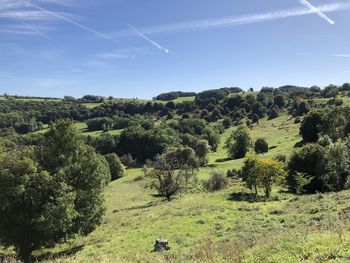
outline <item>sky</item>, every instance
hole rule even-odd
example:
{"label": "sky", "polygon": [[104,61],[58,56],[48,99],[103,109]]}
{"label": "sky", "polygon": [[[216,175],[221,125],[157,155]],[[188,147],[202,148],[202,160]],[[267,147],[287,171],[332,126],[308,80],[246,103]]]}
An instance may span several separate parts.
{"label": "sky", "polygon": [[265,86],[277,87],[288,84],[303,86],[339,84],[350,81],[350,0],[178,0],[174,1],[150,0],[0,0],[0,93],[37,96],[60,97],[67,95],[78,97],[88,94],[126,98],[151,98],[161,93],[171,91],[199,91],[216,88],[229,87],[253,88],[257,90]]}

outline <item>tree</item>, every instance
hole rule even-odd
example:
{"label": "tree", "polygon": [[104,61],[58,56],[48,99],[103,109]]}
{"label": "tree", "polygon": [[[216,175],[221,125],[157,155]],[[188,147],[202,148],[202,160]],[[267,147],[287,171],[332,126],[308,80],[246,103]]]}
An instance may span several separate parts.
{"label": "tree", "polygon": [[325,186],[325,190],[336,191],[343,190],[348,182],[350,163],[349,150],[346,143],[340,142],[336,142],[336,143],[329,145],[326,151],[326,172],[321,178]]}
{"label": "tree", "polygon": [[231,127],[231,120],[229,118],[225,118],[223,121],[223,123],[222,123],[225,129],[227,129]]}
{"label": "tree", "polygon": [[287,184],[290,190],[295,193],[297,188],[297,183],[296,179],[297,173],[301,173],[308,177],[312,179],[309,184],[305,185],[303,189],[307,192],[312,193],[319,191],[323,191],[324,187],[322,179],[326,171],[326,162],[325,149],[321,146],[317,144],[307,144],[299,149],[294,151],[291,155],[290,159],[288,163],[288,167],[289,173],[287,177]]}
{"label": "tree", "polygon": [[278,106],[279,108],[283,108],[285,105],[285,100],[283,96],[282,95],[278,95],[274,97],[274,104]]}
{"label": "tree", "polygon": [[300,134],[305,142],[315,142],[319,139],[319,135],[320,131],[321,131],[320,126],[322,123],[322,116],[320,112],[316,111],[310,111],[304,118],[301,124],[300,129]]}
{"label": "tree", "polygon": [[124,176],[125,174],[125,169],[122,163],[119,158],[115,153],[111,153],[104,156],[107,162],[108,163],[112,181],[116,180]]}
{"label": "tree", "polygon": [[268,143],[267,143],[265,139],[262,138],[258,138],[254,145],[254,149],[256,153],[256,154],[260,154],[267,153],[269,149]]}
{"label": "tree", "polygon": [[268,198],[270,197],[272,189],[272,185],[275,183],[282,182],[285,176],[285,172],[281,163],[275,160],[262,160],[258,162],[258,163],[252,172],[252,173],[256,175],[257,181],[257,185],[263,188],[265,193],[265,197]]}
{"label": "tree", "polygon": [[169,160],[163,155],[156,157],[155,161],[148,163],[145,170],[145,176],[149,177],[152,181],[150,187],[156,189],[160,195],[164,197],[170,202],[173,196],[179,192],[184,185],[184,180],[183,175],[178,169],[178,161],[173,159]]}
{"label": "tree", "polygon": [[310,106],[308,102],[304,100],[302,100],[298,105],[298,110],[297,114],[300,116],[301,116],[308,113],[310,110]]}
{"label": "tree", "polygon": [[46,171],[41,171],[37,163],[32,158],[33,155],[31,150],[15,150],[1,155],[0,162],[0,243],[6,246],[15,246],[18,257],[24,262],[31,262],[30,258],[33,251],[42,247],[50,247],[65,238],[72,236],[72,227],[78,215],[74,203],[76,196],[74,189],[55,175],[50,174]]}
{"label": "tree", "polygon": [[207,140],[211,148],[214,152],[216,152],[218,145],[220,141],[220,137],[218,133],[214,129],[210,127],[206,127],[203,131],[203,133],[201,137],[206,140]]}
{"label": "tree", "polygon": [[244,158],[249,150],[249,148],[251,144],[251,139],[249,129],[245,126],[242,125],[237,128],[231,135],[226,142],[226,146],[225,146],[228,150],[229,156],[232,158],[236,159],[240,158]]}
{"label": "tree", "polygon": [[208,163],[208,155],[210,151],[210,148],[208,143],[206,140],[202,140],[200,141],[199,141],[195,149],[195,152],[198,159],[200,165],[202,166]]}
{"label": "tree", "polygon": [[255,124],[253,123],[258,123],[259,121],[259,116],[257,114],[253,114],[252,118],[251,119],[252,123]]}
{"label": "tree", "polygon": [[241,168],[240,172],[243,182],[245,182],[246,187],[247,187],[252,190],[254,189],[256,195],[258,193],[257,186],[257,175],[258,174],[254,173],[256,167],[258,163],[258,159],[255,157],[250,157],[245,160],[242,168]]}
{"label": "tree", "polygon": [[327,98],[333,98],[331,97],[335,98],[338,95],[339,91],[338,87],[336,85],[332,85],[332,84],[328,86],[321,91],[321,96]]}
{"label": "tree", "polygon": [[279,115],[279,111],[277,107],[275,106],[271,108],[268,114],[268,116],[269,120],[277,118]]}

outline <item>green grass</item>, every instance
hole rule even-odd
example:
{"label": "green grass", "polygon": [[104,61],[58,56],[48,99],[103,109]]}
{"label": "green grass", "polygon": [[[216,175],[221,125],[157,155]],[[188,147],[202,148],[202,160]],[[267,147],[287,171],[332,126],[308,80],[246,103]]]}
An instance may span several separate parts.
{"label": "green grass", "polygon": [[107,132],[99,131],[92,131],[92,132],[87,129],[87,126],[85,122],[79,122],[75,124],[75,125],[79,131],[80,131],[83,136],[88,136],[97,137],[103,134],[108,133],[112,135],[119,135],[124,130],[122,129],[116,130],[112,130]]}
{"label": "green grass", "polygon": [[[45,101],[57,102],[61,102],[63,100],[61,99],[53,99],[37,98],[12,98],[14,99],[22,101],[32,101],[36,102]],[[0,96],[0,100],[5,100],[6,98],[4,96]]]}
{"label": "green grass", "polygon": [[[299,133],[299,124],[294,124],[294,119],[287,115],[282,115],[281,117],[271,120],[263,119],[259,121],[259,124],[254,124],[251,130],[251,136],[254,143],[257,138],[264,138],[268,142],[270,149],[268,153],[259,156],[259,158],[267,159],[271,159],[280,154],[289,155],[295,144],[301,140]],[[217,166],[217,170],[226,172],[229,169],[235,168],[237,169],[241,167],[245,159],[231,160],[225,160],[228,156],[227,151],[224,147],[226,141],[235,128],[231,127],[222,134],[219,146],[218,147],[217,152],[210,154],[209,163]],[[253,154],[253,150],[247,155],[249,156]]]}
{"label": "green grass", "polygon": [[86,107],[87,108],[92,109],[97,107],[103,104],[104,103],[83,103],[82,105]]}
{"label": "green grass", "polygon": [[[83,136],[88,136],[97,137],[103,134],[108,133],[112,135],[120,135],[123,130],[124,129],[112,130],[107,132],[99,131],[92,131],[92,132],[87,129],[87,126],[85,122],[76,122],[75,125],[76,128],[80,131]],[[42,134],[46,132],[47,132],[48,128],[47,126],[45,129],[38,131],[34,132],[34,134]]]}
{"label": "green grass", "polygon": [[[110,184],[105,191],[107,212],[102,225],[89,235],[57,246],[53,249],[38,251],[35,256],[43,258],[45,262],[126,262],[253,262],[350,262],[350,190],[336,193],[296,196],[284,192],[275,186],[270,200],[255,200],[251,192],[238,181],[231,180],[228,188],[214,193],[208,193],[199,187],[188,192],[179,194],[171,203],[157,197],[156,192],[147,187],[148,179],[143,177],[142,169],[127,169],[127,176]],[[265,119],[253,127],[251,133],[254,140],[259,137],[265,138],[270,145],[275,147],[259,158],[272,158],[278,154],[290,154],[295,143],[299,141],[298,126],[286,115],[270,121]],[[235,128],[230,128],[222,136],[218,151],[210,154],[210,164],[218,166],[214,168],[204,168],[199,171],[198,177],[205,180],[213,170],[225,171],[230,168],[239,168],[244,160],[221,161],[228,156],[223,146],[226,139]],[[172,250],[164,253],[152,253],[154,241],[160,236],[168,238]],[[87,128],[82,124],[76,124],[81,131]]]}
{"label": "green grass", "polygon": [[191,96],[189,97],[180,97],[171,101],[175,102],[173,103],[177,103],[190,102],[195,100],[195,96]]}

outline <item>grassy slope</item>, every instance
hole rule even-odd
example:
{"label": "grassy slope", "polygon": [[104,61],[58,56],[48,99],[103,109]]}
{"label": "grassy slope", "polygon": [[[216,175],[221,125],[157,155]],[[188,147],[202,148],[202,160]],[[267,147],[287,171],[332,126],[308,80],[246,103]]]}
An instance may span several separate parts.
{"label": "grassy slope", "polygon": [[[350,218],[350,191],[337,193],[296,197],[285,193],[279,193],[274,189],[272,202],[252,201],[252,194],[237,181],[232,181],[228,189],[214,193],[206,193],[194,190],[190,193],[183,193],[169,203],[155,196],[155,192],[146,187],[147,180],[134,180],[143,173],[141,169],[130,169],[127,176],[110,184],[105,192],[107,211],[103,224],[87,237],[80,238],[70,243],[61,245],[52,250],[40,252],[45,254],[48,262],[198,262],[320,262],[336,260],[343,262],[350,260],[350,236],[347,230]],[[265,137],[271,146],[278,146],[261,158],[270,158],[279,153],[289,153],[298,139],[298,127],[286,115],[272,121],[263,120],[252,131],[253,138]],[[228,168],[239,167],[243,161],[216,162],[217,159],[225,158],[226,154],[223,148],[223,143],[233,129],[229,129],[223,136],[219,151],[210,155],[210,163],[218,165],[217,169],[224,171]],[[169,252],[159,254],[151,252],[154,240],[161,236],[167,237],[172,248]],[[202,169],[199,174],[200,179],[208,176],[210,169]]]}

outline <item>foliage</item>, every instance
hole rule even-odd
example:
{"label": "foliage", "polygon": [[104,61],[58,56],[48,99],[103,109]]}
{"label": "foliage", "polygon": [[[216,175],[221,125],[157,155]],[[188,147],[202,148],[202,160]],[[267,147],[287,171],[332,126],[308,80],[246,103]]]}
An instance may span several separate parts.
{"label": "foliage", "polygon": [[209,192],[213,192],[221,190],[227,187],[228,183],[228,180],[224,174],[219,172],[215,172],[211,174],[209,179],[208,180],[204,182],[204,186]]}
{"label": "foliage", "polygon": [[317,144],[307,144],[301,148],[294,151],[291,155],[288,165],[289,174],[287,178],[287,182],[289,189],[293,192],[297,192],[297,186],[296,177],[297,173],[301,173],[308,177],[312,179],[309,184],[305,185],[303,188],[305,191],[313,193],[317,191],[321,191],[325,188],[322,179],[325,174],[326,170],[326,155],[325,151],[323,147]]}
{"label": "foliage", "polygon": [[326,171],[324,175],[322,176],[322,180],[324,184],[325,190],[332,191],[337,191],[345,189],[347,186],[349,174],[350,164],[349,150],[348,146],[350,146],[348,143],[348,139],[346,143],[341,142],[337,142],[328,146],[326,150],[326,168],[325,166]]}
{"label": "foliage", "polygon": [[318,140],[320,131],[321,131],[320,125],[322,124],[322,116],[320,112],[316,111],[312,111],[305,116],[301,124],[300,129],[300,133],[303,138],[304,141],[309,142],[315,142]]}
{"label": "foliage", "polygon": [[171,158],[167,158],[166,154],[157,157],[153,162],[149,161],[144,171],[146,176],[152,180],[150,187],[156,189],[160,195],[164,197],[169,201],[171,201],[172,197],[180,191],[186,184],[186,176],[188,176],[187,170],[187,167],[181,166],[178,160]]}
{"label": "foliage", "polygon": [[260,154],[267,153],[269,149],[268,143],[267,143],[265,139],[261,138],[258,138],[255,143],[254,145],[254,149],[256,154]]}
{"label": "foliage", "polygon": [[296,172],[295,175],[295,183],[296,181],[295,192],[296,194],[300,194],[304,193],[304,187],[310,184],[312,180],[312,178],[305,174],[300,172]]}
{"label": "foliage", "polygon": [[1,155],[0,160],[0,242],[7,246],[15,245],[18,255],[24,262],[30,262],[30,256],[33,251],[43,246],[49,247],[65,238],[71,236],[73,223],[77,216],[74,206],[74,201],[76,194],[68,184],[58,178],[54,175],[50,175],[47,171],[41,171],[37,164],[32,158],[32,154],[30,150],[23,151],[12,151]]}
{"label": "foliage", "polygon": [[248,152],[251,145],[251,139],[249,129],[245,126],[239,126],[231,135],[226,142],[226,147],[228,151],[230,157],[235,159],[244,158],[247,153]]}
{"label": "foliage", "polygon": [[198,159],[200,166],[206,165],[208,162],[208,155],[210,151],[210,148],[208,142],[205,140],[200,140],[196,146],[195,151],[196,156]]}
{"label": "foliage", "polygon": [[231,127],[231,123],[232,124],[230,119],[229,118],[225,118],[223,121],[223,123],[222,123],[225,129],[227,129]]}
{"label": "foliage", "polygon": [[254,157],[250,157],[245,160],[240,172],[241,177],[246,186],[247,187],[252,190],[254,189],[256,195],[258,193],[257,186],[257,174],[254,172],[258,164],[258,159]]}
{"label": "foliage", "polygon": [[272,185],[275,183],[280,183],[284,180],[286,173],[285,173],[283,165],[279,162],[275,160],[260,160],[255,167],[252,172],[256,178],[256,182],[258,187],[262,187],[264,189],[265,195],[268,199],[270,197],[272,189]]}
{"label": "foliage", "polygon": [[127,154],[131,154],[133,158],[137,159],[138,161],[143,162],[148,159],[153,160],[157,154],[161,154],[166,151],[170,147],[178,145],[178,138],[174,131],[170,128],[158,129],[152,129],[147,131],[140,126],[131,126],[123,131],[120,137],[117,147],[117,153],[121,156]]}
{"label": "foliage", "polygon": [[111,176],[111,180],[113,181],[118,179],[124,176],[125,174],[125,169],[122,163],[119,158],[115,153],[111,153],[104,156],[108,164]]}
{"label": "foliage", "polygon": [[32,251],[41,247],[51,246],[58,242],[75,234],[88,234],[100,223],[104,212],[102,191],[110,176],[107,163],[103,157],[96,154],[93,149],[85,145],[79,137],[71,122],[62,120],[50,126],[50,130],[46,134],[35,155],[31,150],[20,150],[6,153],[0,157],[1,170],[0,175],[1,186],[0,221],[0,240],[7,245],[13,245],[18,248],[18,254],[25,262],[29,262]]}
{"label": "foliage", "polygon": [[220,137],[218,132],[217,132],[212,128],[208,127],[203,130],[203,133],[201,137],[206,140],[207,140],[211,148],[214,152],[217,150],[218,145],[220,141]]}

